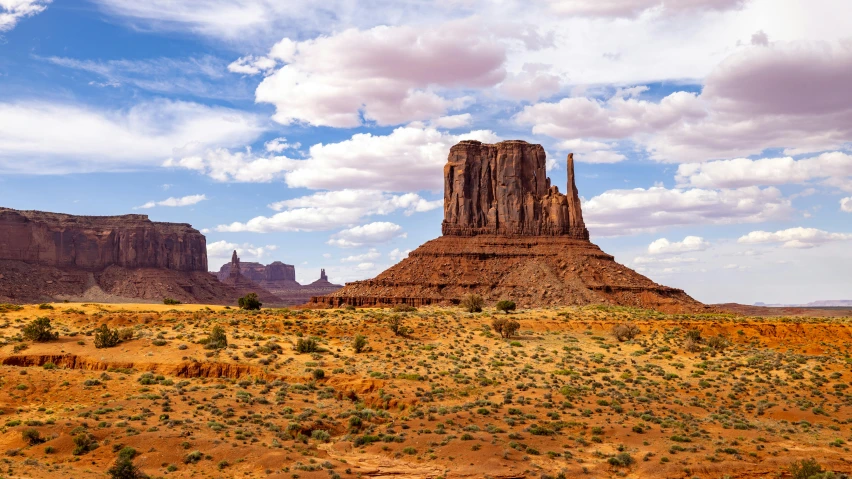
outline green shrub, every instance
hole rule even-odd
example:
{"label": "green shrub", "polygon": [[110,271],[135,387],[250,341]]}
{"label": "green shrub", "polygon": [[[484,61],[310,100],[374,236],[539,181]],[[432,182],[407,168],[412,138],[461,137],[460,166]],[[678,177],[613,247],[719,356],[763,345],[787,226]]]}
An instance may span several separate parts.
{"label": "green shrub", "polygon": [[507,314],[511,311],[513,311],[516,309],[516,305],[514,301],[506,300],[502,300],[497,303],[495,307],[497,311],[502,311]]}
{"label": "green shrub", "polygon": [[325,378],[325,374],[324,370],[320,369],[315,369],[312,371],[312,375],[315,380],[321,380]]}
{"label": "green shrub", "polygon": [[612,457],[608,458],[608,463],[613,466],[618,467],[627,467],[631,465],[635,462],[633,458],[626,452],[621,452]]}
{"label": "green shrub", "polygon": [[809,479],[822,473],[823,469],[814,458],[793,462],[789,467],[789,471],[793,479]]}
{"label": "green shrub", "polygon": [[462,299],[460,306],[465,310],[470,313],[481,312],[483,308],[484,304],[484,299],[479,295],[475,294],[471,294]]}
{"label": "green shrub", "polygon": [[393,307],[392,310],[394,312],[416,312],[417,308],[413,306],[404,304],[400,304]]}
{"label": "green shrub", "polygon": [[51,310],[55,309],[52,305],[45,303],[41,303],[43,304],[39,304],[38,308],[41,310]]}
{"label": "green shrub", "polygon": [[314,340],[309,338],[305,339],[299,338],[294,348],[294,350],[299,353],[310,353],[317,352],[319,349],[318,343]]}
{"label": "green shrub", "polygon": [[515,335],[515,334],[520,327],[520,324],[516,321],[505,318],[494,318],[492,321],[492,329],[496,332],[500,334],[504,338],[509,338]]}
{"label": "green shrub", "polygon": [[208,337],[203,340],[202,341],[204,345],[205,349],[222,349],[227,348],[228,344],[227,337],[223,328],[217,325],[213,327]]}
{"label": "green shrub", "polygon": [[33,428],[29,428],[22,431],[22,438],[27,444],[32,445],[36,445],[44,442],[40,435],[39,431]]}
{"label": "green shrub", "polygon": [[399,315],[391,315],[388,320],[388,326],[391,331],[397,336],[406,337],[412,332],[411,328],[407,327],[403,324],[402,319]]}
{"label": "green shrub", "polygon": [[250,310],[261,310],[262,303],[260,302],[256,293],[250,293],[245,296],[238,299],[238,305],[241,309]]}
{"label": "green shrub", "polygon": [[177,305],[182,304],[181,301],[173,299],[174,298],[165,297],[163,300],[163,304],[168,305]]}
{"label": "green shrub", "polygon": [[193,451],[185,456],[184,461],[184,463],[189,464],[194,464],[198,462],[203,458],[203,454],[199,451]]}
{"label": "green shrub", "polygon": [[50,318],[42,317],[34,320],[23,328],[23,335],[25,339],[37,342],[46,342],[54,340],[58,338],[58,333],[52,331],[52,328]]}
{"label": "green shrub", "polygon": [[136,453],[135,449],[128,447],[124,447],[119,452],[114,464],[107,472],[111,479],[146,479],[148,476],[143,473],[132,463]]}
{"label": "green shrub", "polygon": [[359,334],[354,337],[353,342],[353,348],[355,353],[359,353],[363,352],[367,345],[367,340],[364,336]]}
{"label": "green shrub", "polygon": [[116,346],[120,343],[119,331],[116,329],[111,329],[105,324],[103,324],[95,330],[94,344],[96,348],[108,348]]}
{"label": "green shrub", "polygon": [[74,436],[73,440],[75,447],[71,454],[76,455],[82,455],[87,453],[92,450],[96,449],[98,446],[95,440],[94,436],[87,432],[80,432]]}

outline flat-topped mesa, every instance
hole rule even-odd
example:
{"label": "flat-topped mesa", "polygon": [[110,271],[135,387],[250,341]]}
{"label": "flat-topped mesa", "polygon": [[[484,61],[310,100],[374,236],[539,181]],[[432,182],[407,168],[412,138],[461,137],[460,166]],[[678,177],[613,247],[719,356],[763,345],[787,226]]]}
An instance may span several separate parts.
{"label": "flat-topped mesa", "polygon": [[505,236],[566,236],[574,239],[589,240],[589,234],[583,220],[579,196],[574,179],[574,167],[573,154],[568,155],[567,166],[568,171],[567,194],[561,194],[557,186],[552,186],[546,172],[546,155],[542,146],[518,140],[506,141],[495,144],[487,144],[468,139],[452,146],[444,170],[444,219],[441,232],[446,236],[500,235]]}
{"label": "flat-topped mesa", "polygon": [[113,265],[129,268],[161,268],[178,271],[207,271],[206,239],[200,232],[187,224],[152,222],[144,215],[100,216],[78,216],[37,211],[21,211],[0,207],[0,260],[11,260],[48,266],[77,268],[88,271],[100,271]]}

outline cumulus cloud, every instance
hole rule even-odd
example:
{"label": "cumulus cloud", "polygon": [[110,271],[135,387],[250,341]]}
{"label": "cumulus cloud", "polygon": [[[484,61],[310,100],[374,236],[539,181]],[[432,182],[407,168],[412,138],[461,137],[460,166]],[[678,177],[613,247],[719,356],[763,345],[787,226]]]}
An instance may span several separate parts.
{"label": "cumulus cloud", "polygon": [[840,200],[840,210],[848,213],[852,213],[852,197],[847,197],[849,198],[844,198]]}
{"label": "cumulus cloud", "polygon": [[395,195],[372,190],[339,190],[341,191],[319,192],[311,195],[273,203],[268,207],[280,212],[272,216],[258,216],[244,223],[238,222],[218,226],[216,231],[229,232],[254,232],[325,231],[354,224],[365,217],[375,215],[386,215],[402,209],[406,215],[433,210],[442,206],[443,200],[429,201],[414,193]]}
{"label": "cumulus cloud", "polygon": [[368,252],[362,254],[356,255],[352,255],[341,259],[340,262],[354,262],[361,263],[377,259],[381,257],[381,255],[375,248],[371,248]]}
{"label": "cumulus cloud", "polygon": [[10,31],[23,18],[35,15],[44,11],[51,2],[51,0],[0,0],[0,32]]}
{"label": "cumulus cloud", "polygon": [[830,242],[852,240],[852,234],[842,233],[832,233],[813,228],[807,228],[798,227],[774,232],[754,231],[737,239],[739,244],[782,243],[783,248],[811,248]]}
{"label": "cumulus cloud", "polygon": [[472,120],[472,115],[468,112],[463,114],[444,116],[430,121],[430,125],[436,128],[453,129],[464,127],[469,125]]}
{"label": "cumulus cloud", "polygon": [[357,226],[340,231],[332,236],[327,244],[344,248],[350,248],[387,242],[395,238],[406,237],[406,233],[402,232],[402,227],[396,224],[389,222],[374,222],[365,225]]}
{"label": "cumulus cloud", "polygon": [[716,190],[694,189],[667,189],[663,187],[653,187],[648,189],[616,190],[607,191],[583,203],[584,216],[588,227],[593,235],[606,236],[617,236],[657,230],[664,227],[691,225],[754,223],[788,218],[794,210],[789,199],[784,197],[778,189],[773,187],[766,188],[752,187]]}
{"label": "cumulus cloud", "polygon": [[133,209],[149,209],[157,206],[174,207],[178,207],[194,205],[200,202],[209,199],[203,194],[198,195],[192,195],[181,197],[171,197],[161,201],[150,201]]}
{"label": "cumulus cloud", "polygon": [[189,102],[158,100],[138,104],[126,110],[103,110],[75,104],[63,104],[34,101],[0,103],[0,171],[35,174],[53,174],[96,171],[117,171],[149,166],[157,166],[183,148],[231,148],[249,143],[258,137],[266,128],[256,115],[225,108],[208,106]]}
{"label": "cumulus cloud", "polygon": [[480,88],[494,86],[504,78],[505,49],[502,43],[493,41],[484,30],[472,23],[451,22],[434,28],[403,26],[379,26],[368,30],[348,29],[336,34],[298,42],[285,38],[272,48],[269,56],[286,64],[265,78],[257,88],[256,101],[276,106],[275,121],[286,125],[296,123],[344,128],[358,127],[365,121],[374,121],[380,125],[392,125],[438,117],[446,111],[465,106],[469,99],[443,96],[439,90],[449,88]]}
{"label": "cumulus cloud", "polygon": [[260,261],[268,258],[270,254],[279,248],[275,245],[256,246],[250,243],[243,243],[241,244],[229,242],[223,240],[207,244],[208,264],[211,270],[217,271],[218,267],[230,261],[232,253],[236,250],[241,261]]}
{"label": "cumulus cloud", "polygon": [[277,64],[276,60],[263,56],[259,56],[247,55],[249,56],[242,57],[229,64],[227,68],[230,72],[250,75],[254,75],[266,72],[274,68]]}
{"label": "cumulus cloud", "polygon": [[630,139],[648,150],[653,160],[686,163],[758,154],[769,148],[784,148],[789,155],[842,148],[852,135],[852,94],[846,85],[852,83],[852,40],[833,42],[784,42],[743,47],[723,61],[706,77],[701,94],[683,91],[675,92],[656,102],[618,94],[604,100],[585,97],[569,97],[556,102],[543,102],[527,106],[513,118],[517,123],[531,126],[533,133],[546,135],[559,139]]}
{"label": "cumulus cloud", "polygon": [[743,158],[714,161],[701,164],[683,164],[678,167],[676,179],[679,185],[685,185],[703,188],[727,188],[754,185],[776,185],[804,183],[815,179],[852,177],[852,155],[841,152],[829,152],[813,157],[797,160],[791,157],[767,158],[754,160]]}
{"label": "cumulus cloud", "polygon": [[671,242],[665,238],[661,238],[651,243],[648,247],[648,253],[652,255],[657,255],[678,254],[686,252],[690,252],[703,251],[709,248],[710,244],[701,237],[693,236],[686,236],[683,241],[675,242]]}
{"label": "cumulus cloud", "polygon": [[499,92],[512,99],[517,100],[536,101],[540,99],[549,97],[559,92],[561,88],[561,79],[559,75],[550,72],[550,67],[544,64],[532,63],[525,63],[520,72],[507,75],[506,79],[497,87]]}
{"label": "cumulus cloud", "polygon": [[291,143],[287,142],[287,138],[281,137],[269,141],[265,143],[265,148],[267,152],[280,153],[288,149],[298,149],[301,147],[301,143],[297,142]]}
{"label": "cumulus cloud", "polygon": [[223,148],[216,148],[177,158],[170,158],[163,162],[162,166],[167,167],[189,169],[206,175],[219,182],[233,182],[260,183],[267,182],[284,177],[285,173],[295,167],[297,161],[283,156],[275,156],[265,157],[255,155],[249,147],[243,151],[234,152]]}
{"label": "cumulus cloud", "polygon": [[646,256],[642,257],[635,257],[632,264],[639,265],[673,264],[695,263],[699,261],[697,258],[691,257],[673,256],[675,257],[649,257]]}
{"label": "cumulus cloud", "polygon": [[613,151],[616,145],[609,143],[579,139],[563,140],[556,145],[561,150],[575,153],[574,159],[578,162],[604,164],[617,163],[626,160],[625,156],[617,151]]}

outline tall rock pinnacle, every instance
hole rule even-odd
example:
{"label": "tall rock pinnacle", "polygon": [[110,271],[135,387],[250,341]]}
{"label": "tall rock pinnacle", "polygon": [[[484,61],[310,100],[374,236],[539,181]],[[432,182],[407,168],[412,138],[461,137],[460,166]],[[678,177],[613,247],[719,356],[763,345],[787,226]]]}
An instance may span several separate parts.
{"label": "tall rock pinnacle", "polygon": [[556,186],[552,186],[546,172],[546,155],[542,146],[517,140],[488,144],[468,140],[452,146],[444,172],[445,181],[443,234],[447,236],[501,235],[506,236],[566,236],[576,239],[589,240],[589,235],[583,220],[579,198],[573,177],[573,157],[569,155],[568,195],[561,194]]}

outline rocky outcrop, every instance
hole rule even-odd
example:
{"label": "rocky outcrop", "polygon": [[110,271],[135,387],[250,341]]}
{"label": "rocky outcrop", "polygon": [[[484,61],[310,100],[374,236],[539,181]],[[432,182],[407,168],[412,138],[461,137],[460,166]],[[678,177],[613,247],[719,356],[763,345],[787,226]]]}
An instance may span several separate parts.
{"label": "rocky outcrop", "polygon": [[75,300],[109,302],[161,302],[166,296],[186,303],[233,304],[238,296],[236,290],[221,283],[207,271],[206,238],[188,224],[159,223],[150,221],[146,215],[100,216],[81,216],[33,211],[21,211],[0,207],[0,302],[37,302],[59,300]]}
{"label": "rocky outcrop", "polygon": [[337,307],[342,305],[369,306],[457,304],[468,294],[480,294],[488,303],[510,298],[523,307],[598,304],[612,304],[654,309],[667,312],[699,312],[707,309],[681,290],[663,286],[618,263],[589,240],[574,179],[574,155],[568,155],[568,194],[561,194],[546,176],[546,159],[543,147],[520,141],[509,141],[491,145],[473,141],[464,141],[452,147],[444,170],[445,180],[443,236],[422,245],[397,264],[373,279],[349,283],[342,289],[326,296],[311,298],[312,305]]}
{"label": "rocky outcrop", "polygon": [[59,267],[68,267],[95,272],[114,265],[126,268],[159,268],[180,271],[207,271],[206,239],[200,232],[187,224],[159,223],[150,221],[146,215],[98,216],[81,216],[35,211],[20,211],[0,207],[0,260],[11,260],[34,264]]}
{"label": "rocky outcrop", "polygon": [[302,285],[295,280],[295,267],[278,261],[265,265],[254,262],[241,262],[235,251],[230,262],[222,266],[217,273],[219,280],[227,284],[238,286],[242,291],[254,288],[258,290],[258,294],[262,296],[260,290],[266,291],[268,295],[275,296],[276,299],[265,301],[286,305],[297,305],[306,303],[313,296],[318,296],[333,293],[344,286],[329,282],[324,269],[321,270],[320,279],[308,285]]}
{"label": "rocky outcrop", "polygon": [[463,141],[451,148],[444,170],[445,181],[443,234],[447,236],[473,236],[482,234],[510,236],[565,236],[588,241],[589,235],[583,220],[579,197],[574,180],[573,155],[568,156],[568,195],[561,194],[558,187],[551,184],[546,172],[546,155],[542,146],[521,141],[506,141],[495,144],[485,144],[478,141]]}
{"label": "rocky outcrop", "polygon": [[[276,304],[277,305],[285,304],[283,300],[257,282],[254,281],[248,276],[242,273],[248,269],[243,267],[236,250],[233,252],[231,262],[222,268],[217,276],[220,281],[226,285],[236,290],[238,296],[241,297],[251,293],[257,294],[261,302],[268,305]],[[222,270],[227,270],[227,275],[222,279]]]}

